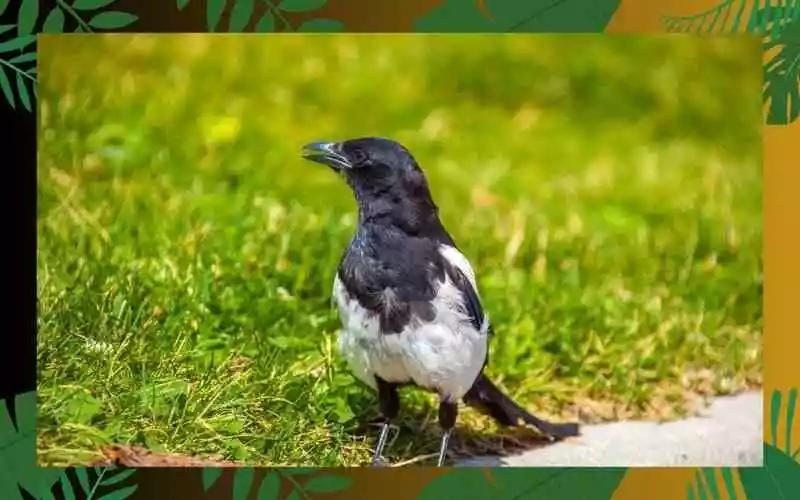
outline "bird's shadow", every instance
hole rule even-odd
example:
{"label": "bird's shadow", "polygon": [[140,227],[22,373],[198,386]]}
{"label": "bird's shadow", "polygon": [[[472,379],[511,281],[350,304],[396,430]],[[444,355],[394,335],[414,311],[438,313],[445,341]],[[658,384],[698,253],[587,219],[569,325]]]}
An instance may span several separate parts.
{"label": "bird's shadow", "polygon": [[[467,465],[471,463],[487,466],[499,465],[502,457],[552,445],[553,441],[530,426],[507,428],[495,426],[476,412],[461,405],[458,421],[449,441],[448,452],[449,461],[457,460]],[[391,431],[383,455],[388,464],[395,466],[418,465],[428,466],[436,464],[442,433],[438,423],[437,408],[430,404],[416,405],[403,407],[400,416],[391,424]],[[380,431],[381,424],[376,412],[365,409],[364,416],[349,433],[354,439],[364,441],[373,447]],[[356,466],[365,466],[370,464],[366,463]]]}

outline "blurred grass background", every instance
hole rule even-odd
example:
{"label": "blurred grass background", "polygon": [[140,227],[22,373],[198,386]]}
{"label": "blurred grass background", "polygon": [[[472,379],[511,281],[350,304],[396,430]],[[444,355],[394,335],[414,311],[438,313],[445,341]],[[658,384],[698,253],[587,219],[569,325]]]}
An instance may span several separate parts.
{"label": "blurred grass background", "polygon": [[[299,147],[307,141],[373,135],[393,137],[407,145],[427,172],[445,224],[478,271],[482,296],[495,328],[489,374],[529,408],[557,418],[581,418],[587,422],[625,418],[671,418],[688,412],[700,396],[730,393],[761,385],[762,197],[760,130],[761,47],[749,40],[676,37],[548,36],[372,36],[44,35],[39,42],[40,99],[38,241],[39,327],[39,459],[50,466],[87,462],[108,442],[136,442],[155,450],[216,456],[263,465],[355,465],[369,457],[375,433],[362,423],[377,411],[374,395],[354,381],[335,352],[338,318],[329,304],[333,272],[355,226],[354,204],[347,187],[328,170],[299,160]],[[425,394],[406,390],[400,436],[387,452],[391,460],[405,460],[437,449],[435,409]],[[508,445],[484,418],[464,412],[455,451],[467,454]]]}

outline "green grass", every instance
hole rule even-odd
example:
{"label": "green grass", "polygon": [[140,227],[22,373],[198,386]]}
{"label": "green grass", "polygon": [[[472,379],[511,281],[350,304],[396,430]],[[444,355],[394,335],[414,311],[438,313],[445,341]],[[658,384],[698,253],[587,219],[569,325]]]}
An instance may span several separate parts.
{"label": "green grass", "polygon": [[[45,37],[40,41],[40,95],[38,246],[39,320],[39,458],[44,464],[84,463],[106,442],[139,442],[155,450],[217,456],[258,464],[353,465],[367,460],[376,432],[363,423],[377,413],[374,394],[355,382],[335,350],[338,319],[329,301],[333,272],[354,228],[354,205],[347,187],[328,170],[300,160],[299,147],[310,140],[380,135],[398,138],[413,151],[427,173],[446,226],[477,269],[482,296],[495,328],[489,374],[529,408],[558,419],[582,413],[587,420],[673,417],[686,411],[694,396],[729,393],[760,385],[762,364],[762,184],[760,166],[760,50],[757,43],[738,39],[537,37],[184,37],[116,35]],[[395,462],[434,451],[439,440],[432,397],[414,390],[404,392],[402,432],[387,452]],[[465,410],[455,448],[468,453],[499,446],[501,434],[484,419]]]}

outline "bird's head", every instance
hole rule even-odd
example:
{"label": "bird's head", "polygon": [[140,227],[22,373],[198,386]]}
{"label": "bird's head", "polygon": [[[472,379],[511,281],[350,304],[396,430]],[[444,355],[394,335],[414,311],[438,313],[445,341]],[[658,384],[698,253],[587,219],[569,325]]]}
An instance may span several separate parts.
{"label": "bird's head", "polygon": [[329,167],[344,177],[359,199],[374,198],[392,191],[398,194],[404,192],[408,195],[423,194],[428,197],[427,184],[423,174],[415,159],[407,149],[397,142],[389,139],[373,137],[367,137],[336,142],[312,142],[303,147],[302,156],[306,159]]}

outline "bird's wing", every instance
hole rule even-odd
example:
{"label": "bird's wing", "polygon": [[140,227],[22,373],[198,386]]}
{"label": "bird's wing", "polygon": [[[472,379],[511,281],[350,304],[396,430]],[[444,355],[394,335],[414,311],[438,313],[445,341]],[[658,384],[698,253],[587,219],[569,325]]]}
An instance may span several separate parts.
{"label": "bird's wing", "polygon": [[452,246],[442,245],[439,250],[441,255],[450,266],[453,271],[450,276],[454,284],[463,295],[465,303],[464,305],[475,328],[486,334],[491,332],[487,316],[484,311],[480,299],[475,274],[468,260],[459,250]]}

